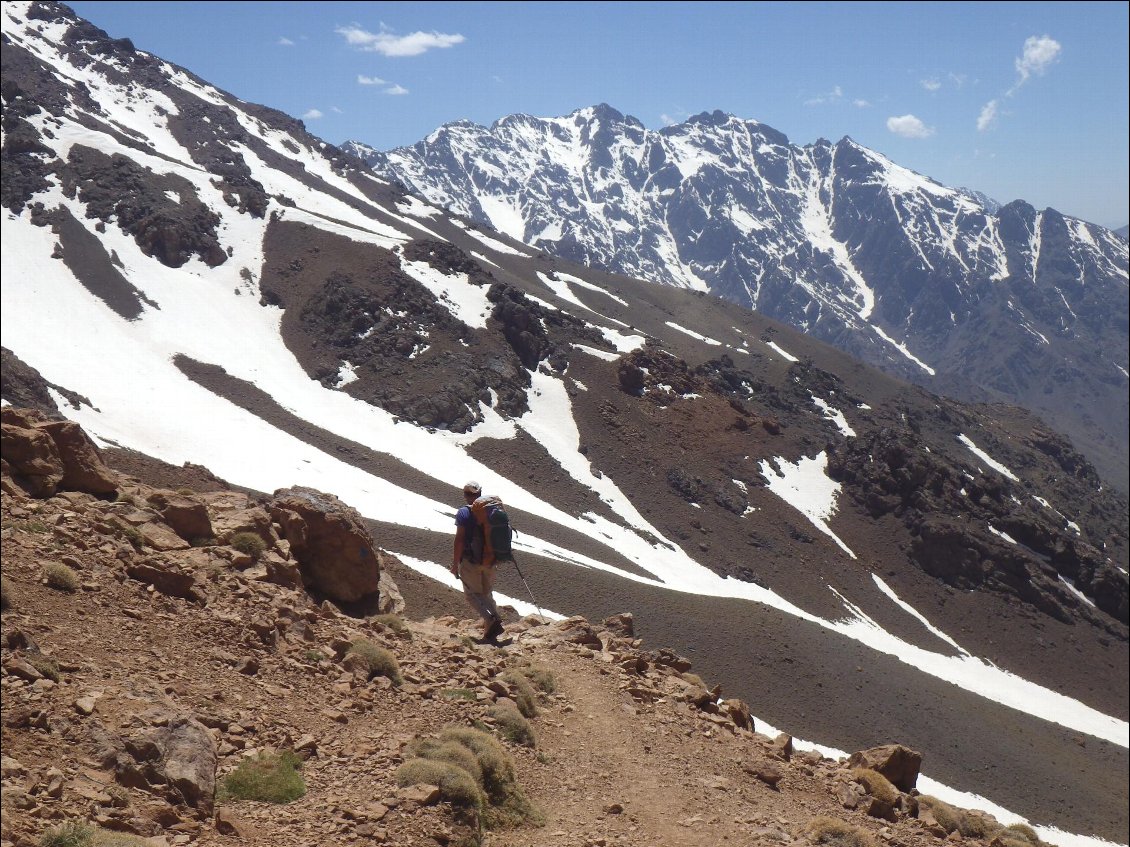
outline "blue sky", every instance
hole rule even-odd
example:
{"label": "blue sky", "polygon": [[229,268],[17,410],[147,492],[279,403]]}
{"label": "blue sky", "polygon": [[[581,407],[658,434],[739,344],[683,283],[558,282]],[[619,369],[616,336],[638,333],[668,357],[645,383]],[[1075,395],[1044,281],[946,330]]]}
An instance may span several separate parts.
{"label": "blue sky", "polygon": [[357,139],[382,150],[414,143],[443,123],[466,117],[484,125],[513,112],[555,117],[603,101],[655,128],[715,109],[767,123],[800,145],[847,136],[947,185],[973,187],[1003,202],[1019,198],[1113,228],[1130,222],[1128,3],[644,3],[92,2],[70,3],[80,15],[238,96],[303,118],[311,132],[334,143]]}

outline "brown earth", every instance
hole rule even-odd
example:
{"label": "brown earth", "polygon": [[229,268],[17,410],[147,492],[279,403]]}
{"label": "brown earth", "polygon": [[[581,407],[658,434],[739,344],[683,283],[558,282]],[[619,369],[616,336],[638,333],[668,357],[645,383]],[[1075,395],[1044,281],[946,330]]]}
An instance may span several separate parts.
{"label": "brown earth", "polygon": [[[461,608],[461,598],[384,559],[407,599],[407,633],[398,633],[388,618],[350,617],[329,603],[317,604],[305,591],[277,584],[259,567],[224,544],[159,550],[125,530],[127,523],[149,527],[152,488],[125,477],[116,503],[69,491],[43,501],[4,491],[0,505],[3,523],[3,845],[33,845],[52,827],[74,819],[149,838],[150,844],[401,845],[472,843],[476,832],[466,816],[417,787],[399,788],[395,774],[414,741],[452,725],[490,724],[490,705],[517,690],[502,675],[526,663],[552,672],[556,691],[541,693],[533,725],[536,747],[506,743],[520,785],[545,822],[485,832],[482,844],[663,845],[814,843],[804,829],[815,818],[829,815],[861,828],[886,845],[930,847],[945,830],[901,811],[888,822],[865,814],[870,802],[845,765],[810,754],[787,756],[780,742],[749,731],[741,701],[724,701],[681,671],[690,663],[633,639],[622,618],[594,628],[580,618],[550,625],[533,618],[510,620],[501,646],[476,645],[477,623],[445,612]],[[295,748],[304,757],[305,796],[287,805],[219,800],[167,764],[145,759],[145,741],[182,726],[201,726],[203,759],[213,750],[219,780],[256,751]],[[363,636],[393,652],[404,680],[400,686],[360,668],[346,653],[348,643]],[[178,485],[190,478],[215,491],[216,483],[194,468],[166,469],[163,484]],[[175,597],[159,573],[189,574],[194,590]],[[214,502],[223,494],[193,494],[182,486],[180,496]],[[48,574],[61,566],[71,573],[73,585]]]}

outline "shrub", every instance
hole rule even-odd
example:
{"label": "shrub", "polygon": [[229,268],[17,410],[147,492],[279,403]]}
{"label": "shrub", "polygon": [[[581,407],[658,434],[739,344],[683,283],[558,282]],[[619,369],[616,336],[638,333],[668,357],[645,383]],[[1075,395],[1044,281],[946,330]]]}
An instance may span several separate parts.
{"label": "shrub", "polygon": [[290,802],[303,796],[307,789],[299,771],[302,761],[298,755],[289,750],[276,753],[262,753],[244,760],[235,770],[224,777],[221,783],[221,799],[250,800],[281,804]]}
{"label": "shrub", "polygon": [[441,733],[440,742],[456,742],[471,751],[474,755],[482,774],[481,785],[489,804],[483,811],[484,823],[491,828],[516,826],[526,823],[541,825],[544,821],[543,816],[528,800],[517,782],[512,762],[501,743],[488,733],[469,727],[449,727]]}
{"label": "shrub", "polygon": [[492,707],[489,714],[496,724],[499,734],[508,741],[532,748],[536,746],[536,739],[530,724],[517,708],[509,704],[498,704]]}
{"label": "shrub", "polygon": [[362,658],[367,666],[370,678],[377,676],[386,676],[397,686],[401,685],[403,681],[395,655],[390,651],[370,640],[361,638],[352,642],[348,652]]}
{"label": "shrub", "polygon": [[1027,841],[1034,845],[1040,845],[1041,841],[1037,833],[1031,826],[1021,823],[1015,823],[1007,826],[1002,834],[1007,837],[1018,837]]}
{"label": "shrub", "polygon": [[441,740],[433,738],[421,741],[414,745],[413,752],[416,757],[447,763],[461,768],[473,777],[477,784],[482,784],[483,780],[482,768],[473,752],[468,748],[453,740]]}
{"label": "shrub", "polygon": [[254,559],[258,559],[267,549],[266,543],[260,536],[255,533],[246,531],[233,534],[230,540],[230,545],[238,551],[250,556]]}
{"label": "shrub", "polygon": [[53,659],[38,653],[27,656],[28,662],[41,674],[45,677],[55,682],[61,681],[61,672],[58,663]]}
{"label": "shrub", "polygon": [[204,536],[195,536],[189,540],[190,547],[198,548],[214,546],[218,543],[214,537]]}
{"label": "shrub", "polygon": [[483,794],[473,777],[460,767],[446,762],[420,758],[410,760],[399,767],[396,773],[397,782],[401,786],[420,784],[437,785],[444,800],[456,806],[468,807],[481,810],[484,803]]}
{"label": "shrub", "polygon": [[531,718],[537,716],[536,694],[528,678],[519,672],[511,670],[504,673],[501,678],[514,689],[514,697],[518,710],[524,717]]}
{"label": "shrub", "polygon": [[382,614],[374,618],[375,622],[390,630],[402,639],[412,640],[412,634],[404,620],[396,614]]}
{"label": "shrub", "polygon": [[83,821],[72,819],[48,830],[40,838],[40,847],[143,847],[149,842],[141,837],[124,833],[110,831],[97,828]]}
{"label": "shrub", "polygon": [[863,829],[836,818],[825,816],[813,818],[805,827],[805,831],[816,844],[825,844],[834,847],[875,847],[875,841],[869,833]]}
{"label": "shrub", "polygon": [[176,488],[176,493],[183,496],[191,496],[195,495],[195,491],[191,488],[187,487],[182,487],[177,489]]}
{"label": "shrub", "polygon": [[49,562],[43,566],[44,577],[48,586],[64,592],[75,592],[79,586],[79,578],[75,571],[63,564],[56,562]]}
{"label": "shrub", "polygon": [[1001,828],[1000,824],[992,817],[983,813],[956,808],[930,795],[924,795],[918,798],[920,806],[930,810],[938,824],[949,833],[958,832],[964,837],[984,838],[998,832]]}
{"label": "shrub", "polygon": [[539,665],[529,664],[518,667],[517,671],[527,678],[537,690],[547,695],[555,693],[557,689],[555,677],[552,671]]}
{"label": "shrub", "polygon": [[95,829],[94,827],[82,821],[69,820],[44,832],[40,839],[40,847],[88,847],[92,845]]}
{"label": "shrub", "polygon": [[859,767],[854,769],[852,773],[854,779],[864,787],[868,793],[882,804],[893,807],[898,799],[899,793],[897,789],[887,778],[880,773],[872,769]]}
{"label": "shrub", "polygon": [[137,505],[137,499],[133,494],[125,492],[118,491],[115,498],[116,502],[123,503],[130,505]]}

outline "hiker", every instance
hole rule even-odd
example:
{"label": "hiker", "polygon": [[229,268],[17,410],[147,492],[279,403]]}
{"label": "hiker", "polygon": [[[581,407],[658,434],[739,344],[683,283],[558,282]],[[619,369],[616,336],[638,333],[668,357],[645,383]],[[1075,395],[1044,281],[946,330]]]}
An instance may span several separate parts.
{"label": "hiker", "polygon": [[494,562],[483,563],[484,540],[483,531],[473,513],[471,507],[482,493],[480,484],[472,481],[467,483],[463,489],[465,504],[457,511],[455,519],[457,528],[454,542],[453,563],[450,569],[462,582],[465,596],[473,609],[483,618],[484,627],[481,643],[494,643],[504,630],[501,617],[492,594],[495,577]]}

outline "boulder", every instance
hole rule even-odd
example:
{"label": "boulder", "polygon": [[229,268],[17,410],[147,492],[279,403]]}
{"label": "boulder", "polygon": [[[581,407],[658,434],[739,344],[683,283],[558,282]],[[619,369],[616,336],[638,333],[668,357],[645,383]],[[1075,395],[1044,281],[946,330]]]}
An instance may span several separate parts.
{"label": "boulder", "polygon": [[269,506],[271,518],[281,526],[283,535],[289,543],[292,554],[299,564],[307,585],[332,600],[349,603],[355,602],[378,593],[381,568],[376,546],[359,513],[335,497],[309,488],[295,487],[276,491]]}
{"label": "boulder", "polygon": [[848,761],[848,766],[854,768],[868,768],[876,771],[886,777],[899,791],[908,792],[915,788],[922,761],[922,755],[902,745],[891,744],[853,753]]}
{"label": "boulder", "polygon": [[53,440],[63,462],[64,476],[59,487],[64,490],[81,491],[97,495],[115,494],[119,487],[117,476],[105,465],[96,446],[80,425],[72,421],[49,421],[39,424],[39,428],[47,432]]}
{"label": "boulder", "polygon": [[607,618],[602,622],[604,627],[616,634],[625,638],[634,638],[634,621],[632,613],[628,612],[623,612]]}
{"label": "boulder", "polygon": [[206,727],[192,716],[176,715],[168,718],[167,725],[154,727],[136,737],[124,740],[104,738],[103,758],[114,765],[116,780],[126,786],[161,791],[204,814],[211,814],[214,806],[217,762],[216,742]]}
{"label": "boulder", "polygon": [[81,491],[97,495],[106,495],[118,491],[118,478],[103,462],[96,446],[77,423],[65,420],[48,420],[38,411],[5,407],[0,414],[0,429],[2,433],[0,449],[9,474],[15,483],[36,497],[47,498],[62,490]]}
{"label": "boulder", "polygon": [[382,568],[379,581],[379,613],[384,614],[402,614],[406,608],[406,604],[398,585],[386,569]]}
{"label": "boulder", "polygon": [[203,502],[196,498],[167,491],[156,491],[147,498],[150,505],[156,509],[164,523],[183,539],[190,542],[196,539],[208,539],[213,537],[213,530],[207,507]]}
{"label": "boulder", "polygon": [[63,462],[50,435],[32,426],[21,426],[15,423],[9,423],[9,409],[4,409],[3,422],[0,426],[0,451],[15,484],[34,497],[47,498],[54,494],[65,473]]}

